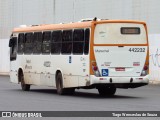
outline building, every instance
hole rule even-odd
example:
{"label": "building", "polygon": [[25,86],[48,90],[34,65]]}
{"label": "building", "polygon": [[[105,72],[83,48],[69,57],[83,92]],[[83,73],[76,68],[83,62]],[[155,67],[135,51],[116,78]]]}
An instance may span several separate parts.
{"label": "building", "polygon": [[[151,59],[151,63],[154,63],[154,59],[158,59],[160,61],[157,57],[153,58],[159,52],[159,48],[156,46],[160,45],[159,39],[160,31],[160,7],[159,9],[160,1],[158,0],[102,0],[47,0],[9,0],[0,0],[0,57],[0,72],[9,72],[9,52],[8,43],[9,37],[13,28],[22,25],[30,25],[43,24],[58,23],[62,23],[73,22],[78,21],[83,18],[93,18],[95,17],[107,19],[129,19],[146,21],[149,29],[151,49],[151,55],[153,59]],[[151,64],[152,69],[157,71],[160,66],[159,62],[156,62],[156,64]],[[160,73],[154,71],[153,74],[154,74],[152,79],[160,79],[160,76],[155,76]],[[158,48],[158,52],[157,51]]]}

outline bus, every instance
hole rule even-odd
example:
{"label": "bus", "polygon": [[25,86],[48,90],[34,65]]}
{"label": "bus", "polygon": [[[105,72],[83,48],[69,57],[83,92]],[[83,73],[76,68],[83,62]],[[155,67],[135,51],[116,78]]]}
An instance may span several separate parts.
{"label": "bus", "polygon": [[18,28],[15,28],[12,32],[9,43],[10,51],[10,81],[14,83],[20,83],[23,91],[29,91],[31,85],[44,86],[49,86],[56,89],[59,95],[69,94],[73,94],[75,91],[75,89],[89,89],[96,88],[99,94],[103,96],[113,96],[116,92],[117,88],[135,88],[143,86],[149,83],[148,75],[149,67],[149,59],[148,36],[146,23],[142,21],[126,20],[102,20],[96,19],[90,20],[84,20],[77,22],[73,23],[69,23],[38,25],[27,26],[23,25]]}

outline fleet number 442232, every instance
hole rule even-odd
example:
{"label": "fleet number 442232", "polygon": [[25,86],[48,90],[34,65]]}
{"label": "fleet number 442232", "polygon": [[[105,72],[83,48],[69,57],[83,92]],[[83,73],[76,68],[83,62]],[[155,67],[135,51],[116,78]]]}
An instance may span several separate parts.
{"label": "fleet number 442232", "polygon": [[145,48],[129,48],[129,51],[132,52],[145,52]]}

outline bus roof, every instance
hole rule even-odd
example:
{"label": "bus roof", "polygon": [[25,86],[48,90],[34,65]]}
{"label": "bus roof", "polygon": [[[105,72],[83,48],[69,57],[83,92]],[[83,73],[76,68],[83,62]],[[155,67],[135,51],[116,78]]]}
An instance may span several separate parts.
{"label": "bus roof", "polygon": [[94,24],[109,23],[129,23],[146,24],[146,23],[142,21],[126,20],[100,20],[98,21],[90,21],[82,22],[68,23],[62,24],[64,23],[60,24],[51,24],[41,25],[25,26],[17,28],[16,27],[13,31],[13,33],[30,32],[46,31],[53,30],[60,30],[69,29],[86,28],[90,28],[93,22]]}

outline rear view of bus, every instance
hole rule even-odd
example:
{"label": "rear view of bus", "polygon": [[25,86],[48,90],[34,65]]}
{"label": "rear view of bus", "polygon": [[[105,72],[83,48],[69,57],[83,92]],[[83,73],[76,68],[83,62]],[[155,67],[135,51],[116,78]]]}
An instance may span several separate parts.
{"label": "rear view of bus", "polygon": [[147,28],[145,23],[144,22],[136,21],[113,21],[107,20],[109,21],[98,21],[94,23],[93,37],[91,43],[90,66],[91,80],[91,84],[95,86],[98,90],[101,95],[114,95],[116,91],[116,88],[136,88],[142,86],[147,85],[149,81],[148,78],[149,65],[148,60],[148,45]]}

